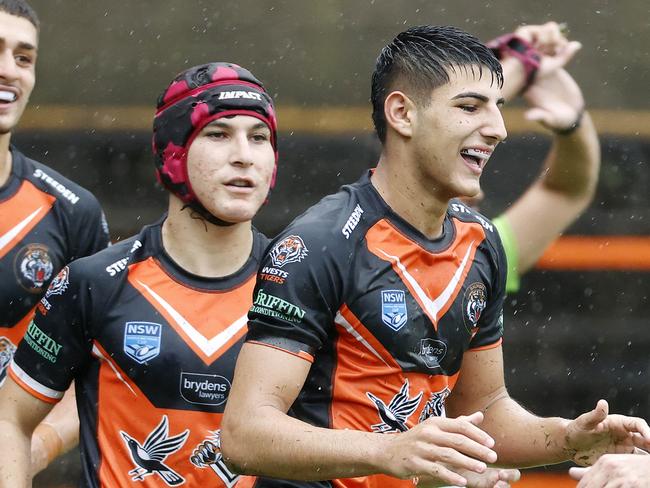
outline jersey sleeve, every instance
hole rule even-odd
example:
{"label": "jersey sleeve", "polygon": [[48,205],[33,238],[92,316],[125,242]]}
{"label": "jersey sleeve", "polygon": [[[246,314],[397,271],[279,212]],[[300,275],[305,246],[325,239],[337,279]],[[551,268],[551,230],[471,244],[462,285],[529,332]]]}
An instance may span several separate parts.
{"label": "jersey sleeve", "polygon": [[519,289],[520,285],[519,274],[517,269],[518,257],[518,249],[516,239],[509,223],[503,214],[493,220],[493,222],[499,233],[505,253],[507,262],[507,270],[506,293],[516,293]]}
{"label": "jersey sleeve", "polygon": [[345,265],[338,262],[335,255],[335,246],[327,245],[327,238],[317,232],[304,232],[297,227],[275,239],[266,251],[259,271],[253,297],[253,304],[249,314],[249,330],[246,341],[265,344],[312,361],[315,353],[331,336],[331,329],[342,294],[342,271]]}
{"label": "jersey sleeve", "polygon": [[93,306],[91,294],[92,288],[79,272],[74,264],[64,267],[51,284],[36,308],[36,313],[16,351],[9,373],[15,381],[29,393],[45,402],[54,403],[59,401],[75,377],[90,358],[92,343],[86,332]]}
{"label": "jersey sleeve", "polygon": [[107,247],[110,243],[109,228],[104,214],[99,203],[93,195],[89,193],[89,199],[81,210],[79,217],[74,219],[75,229],[72,241],[74,243],[69,261],[91,255]]}
{"label": "jersey sleeve", "polygon": [[492,266],[492,279],[489,285],[485,298],[487,302],[485,308],[482,312],[478,321],[478,330],[470,342],[469,349],[474,350],[487,349],[498,346],[501,343],[503,334],[503,307],[506,292],[507,266],[505,252],[497,233],[492,240],[488,243]]}

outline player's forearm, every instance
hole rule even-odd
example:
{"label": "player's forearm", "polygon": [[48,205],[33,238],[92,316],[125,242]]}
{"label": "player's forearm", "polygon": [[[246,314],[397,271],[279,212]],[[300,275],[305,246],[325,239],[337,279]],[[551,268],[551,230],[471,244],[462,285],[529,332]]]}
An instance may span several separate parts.
{"label": "player's forearm", "polygon": [[570,455],[566,448],[566,427],[569,421],[558,417],[544,418],[536,416],[526,410],[511,398],[505,397],[491,405],[484,413],[485,417],[482,427],[496,440],[495,448],[498,456],[497,465],[512,467],[528,467],[560,463],[569,459]]}
{"label": "player's forearm", "polygon": [[229,417],[222,427],[222,450],[225,460],[234,470],[243,474],[260,475],[285,479],[312,480],[323,480],[371,475],[383,471],[389,460],[383,457],[387,451],[386,446],[395,436],[376,434],[351,430],[338,430],[315,427],[291,417],[272,407],[259,407],[253,415],[240,415]]}
{"label": "player's forearm", "polygon": [[20,429],[17,425],[12,422],[0,420],[0,488],[23,488],[31,487],[31,478],[30,435]]}
{"label": "player's forearm", "polygon": [[558,135],[554,137],[553,148],[547,159],[542,176],[542,183],[546,188],[563,194],[571,198],[582,198],[590,202],[597,183],[600,166],[600,148],[597,133],[589,113],[584,112],[579,128],[569,135]]}
{"label": "player's forearm", "polygon": [[506,101],[509,101],[517,97],[524,87],[526,82],[526,75],[522,63],[514,57],[506,57],[501,61],[502,69],[503,69],[504,83],[502,89],[502,94]]}

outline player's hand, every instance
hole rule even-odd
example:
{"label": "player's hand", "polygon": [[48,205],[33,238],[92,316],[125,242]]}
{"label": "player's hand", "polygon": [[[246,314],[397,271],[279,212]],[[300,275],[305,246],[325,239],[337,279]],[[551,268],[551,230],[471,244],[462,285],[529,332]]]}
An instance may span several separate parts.
{"label": "player's hand", "polygon": [[409,431],[392,436],[383,453],[382,465],[389,467],[387,474],[403,479],[423,478],[427,480],[428,486],[467,486],[467,479],[454,471],[461,469],[477,473],[484,473],[487,469],[487,463],[496,463],[497,455],[492,449],[495,441],[477,426],[483,421],[483,413],[477,412],[471,415],[452,419],[440,417],[432,417],[414,427]]}
{"label": "player's hand", "polygon": [[[471,471],[459,469],[453,470],[458,474],[464,477],[467,480],[466,487],[471,488],[509,488],[511,483],[517,482],[520,478],[520,472],[516,469],[509,469],[489,468],[481,474]],[[431,484],[425,476],[418,479],[417,488],[432,488],[441,486],[432,479]]]}
{"label": "player's hand", "polygon": [[643,419],[618,415],[608,415],[608,403],[604,400],[600,400],[592,411],[583,414],[567,424],[565,437],[566,441],[565,449],[570,459],[582,466],[592,465],[601,456],[605,454],[626,454],[634,453],[637,448],[650,449],[650,427]]}
{"label": "player's hand", "polygon": [[515,30],[514,34],[531,44],[542,54],[547,55],[554,55],[570,44],[563,31],[564,24],[559,24],[556,22],[552,21],[541,25],[522,25]]}
{"label": "player's hand", "polygon": [[571,468],[569,472],[572,478],[580,481],[577,486],[579,488],[615,488],[619,487],[634,488],[640,488],[647,487],[650,479],[650,456],[644,456],[625,454],[609,454],[602,456],[591,468]]}
{"label": "player's hand", "polygon": [[539,122],[551,130],[559,130],[568,128],[575,123],[580,113],[584,110],[585,104],[581,90],[571,76],[563,68],[537,78],[523,95],[530,107],[525,114],[528,120]]}
{"label": "player's hand", "polygon": [[536,75],[537,78],[543,77],[561,68],[565,67],[582,47],[580,42],[568,40],[562,31],[562,25],[555,22],[549,22],[542,25],[529,25],[521,26],[515,30],[515,35],[527,41],[538,51],[541,56],[540,65]]}

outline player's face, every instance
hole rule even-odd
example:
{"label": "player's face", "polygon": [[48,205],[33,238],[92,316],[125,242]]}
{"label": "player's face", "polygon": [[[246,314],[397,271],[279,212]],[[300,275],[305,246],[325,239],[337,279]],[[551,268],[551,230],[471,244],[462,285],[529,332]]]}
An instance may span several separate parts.
{"label": "player's face", "polygon": [[450,72],[450,82],[432,91],[430,104],[417,108],[413,131],[413,138],[415,162],[421,177],[440,198],[447,199],[457,197],[473,197],[480,192],[480,177],[488,160],[499,142],[507,136],[500,108],[503,102],[500,88],[492,80],[490,73],[483,67],[483,76],[479,78],[478,67],[466,69],[462,68]]}
{"label": "player's face", "polygon": [[26,106],[35,83],[35,66],[37,51],[38,34],[34,25],[24,18],[0,12],[0,134],[9,133],[17,124]]}
{"label": "player's face", "polygon": [[259,209],[267,196],[275,163],[275,157],[271,141],[271,132],[268,126],[255,117],[239,115],[234,117],[217,119],[203,128],[191,144],[188,154],[188,176],[193,189],[200,202],[210,213],[224,221],[238,223],[251,220]]}

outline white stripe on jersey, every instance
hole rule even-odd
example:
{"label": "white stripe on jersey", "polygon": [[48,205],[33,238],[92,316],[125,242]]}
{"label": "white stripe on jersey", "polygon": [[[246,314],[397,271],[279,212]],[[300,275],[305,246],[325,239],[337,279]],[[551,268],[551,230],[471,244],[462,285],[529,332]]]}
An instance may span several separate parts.
{"label": "white stripe on jersey", "polygon": [[56,400],[61,399],[64,395],[65,391],[59,391],[55,390],[43,385],[32,378],[13,361],[12,360],[10,367],[14,374],[24,383],[29,387],[42,395]]}

